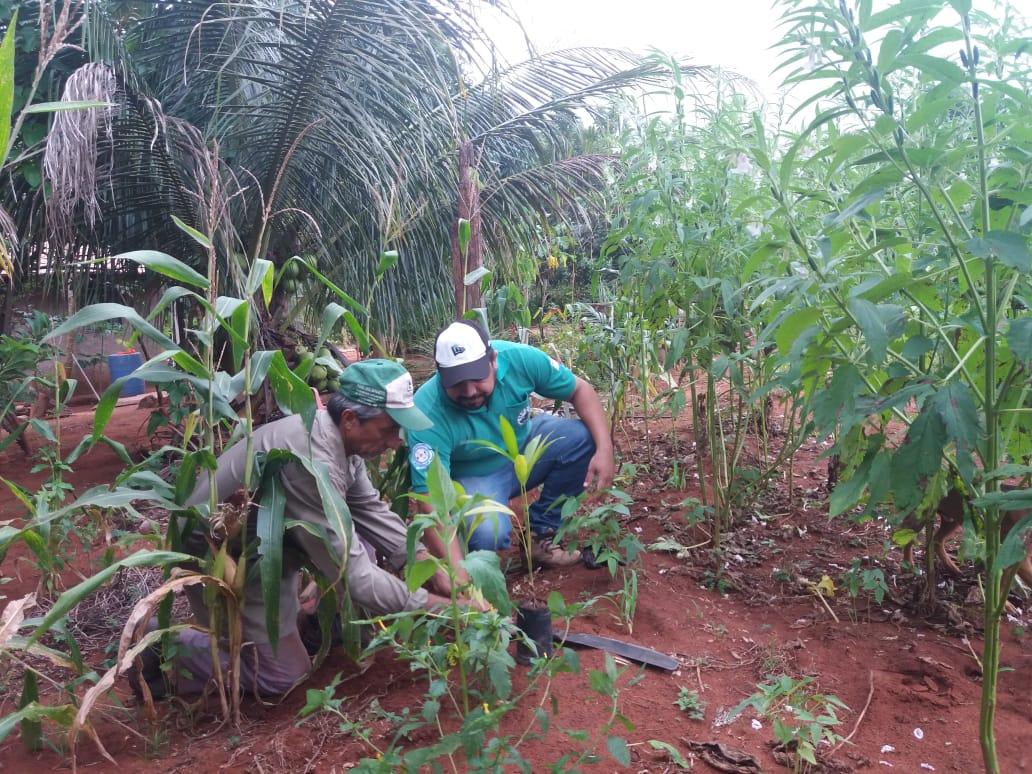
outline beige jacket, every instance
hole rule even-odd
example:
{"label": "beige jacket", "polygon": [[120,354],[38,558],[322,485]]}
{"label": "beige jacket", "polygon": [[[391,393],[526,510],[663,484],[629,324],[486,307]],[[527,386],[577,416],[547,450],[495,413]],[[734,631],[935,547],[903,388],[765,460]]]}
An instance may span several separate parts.
{"label": "beige jacket", "polygon": [[[305,556],[326,578],[339,578],[342,557],[346,555],[346,583],[352,601],[372,616],[427,607],[427,592],[422,588],[411,594],[403,581],[377,566],[357,539],[346,548],[326,518],[314,477],[298,463],[286,465],[280,474],[286,497],[285,519],[302,521],[327,535],[327,541],[298,526],[285,532],[283,569],[284,585],[280,603],[280,620],[285,623],[297,616],[297,572]],[[393,569],[401,569],[406,559],[406,527],[400,518],[385,505],[369,479],[362,457],[347,454],[340,432],[326,410],[317,411],[310,438],[299,416],[290,416],[262,426],[253,433],[252,454],[282,449],[324,465],[332,485],[348,505],[355,531],[381,555]],[[213,477],[219,501],[223,501],[243,487],[246,444],[240,441],[220,456],[215,474],[201,477],[186,505],[205,505]],[[246,636],[256,640],[264,627],[264,610],[257,605],[261,601],[260,582],[255,571],[253,582],[249,575],[245,613]],[[192,553],[201,547],[196,539],[187,544]],[[253,536],[253,523],[248,532]]]}

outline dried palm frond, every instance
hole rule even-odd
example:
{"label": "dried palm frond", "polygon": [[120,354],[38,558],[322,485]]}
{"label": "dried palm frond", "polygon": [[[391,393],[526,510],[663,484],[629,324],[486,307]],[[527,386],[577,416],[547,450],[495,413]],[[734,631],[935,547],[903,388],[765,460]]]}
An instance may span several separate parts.
{"label": "dried palm frond", "polygon": [[[98,139],[105,132],[110,141],[114,107],[98,107],[57,112],[49,134],[43,161],[43,177],[50,184],[51,194],[47,203],[48,221],[52,232],[59,241],[73,242],[77,216],[80,211],[88,227],[95,227],[101,215],[101,208],[98,199],[98,180],[102,166],[98,157]],[[105,63],[89,63],[68,77],[61,100],[71,102],[97,101],[115,104],[117,83],[113,70]]]}
{"label": "dried palm frond", "polygon": [[0,271],[8,282],[13,282],[15,270],[14,259],[18,249],[18,235],[16,225],[6,209],[0,206]]}

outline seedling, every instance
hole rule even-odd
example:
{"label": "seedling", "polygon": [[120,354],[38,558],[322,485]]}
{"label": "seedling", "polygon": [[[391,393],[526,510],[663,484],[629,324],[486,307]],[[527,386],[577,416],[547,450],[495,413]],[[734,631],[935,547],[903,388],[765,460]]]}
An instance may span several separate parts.
{"label": "seedling", "polygon": [[835,744],[842,738],[832,729],[840,723],[835,710],[848,710],[847,706],[836,697],[815,692],[812,687],[814,682],[812,677],[795,678],[782,674],[760,684],[757,691],[734,708],[731,714],[732,719],[751,706],[760,716],[772,721],[776,741],[787,751],[794,754],[794,771],[798,774],[803,770],[804,764],[817,765],[816,750],[821,743]]}
{"label": "seedling", "polygon": [[490,449],[506,459],[511,463],[520,488],[522,520],[517,523],[519,536],[527,563],[528,580],[532,593],[534,588],[534,570],[531,558],[533,545],[533,535],[531,529],[527,488],[532,471],[552,442],[546,437],[535,435],[526,442],[522,451],[518,446],[515,430],[505,416],[498,418],[504,447],[482,439],[476,442]]}
{"label": "seedling", "polygon": [[698,691],[690,690],[685,687],[680,687],[678,696],[674,703],[676,707],[686,714],[690,720],[702,721],[705,717],[706,703],[701,700]]}

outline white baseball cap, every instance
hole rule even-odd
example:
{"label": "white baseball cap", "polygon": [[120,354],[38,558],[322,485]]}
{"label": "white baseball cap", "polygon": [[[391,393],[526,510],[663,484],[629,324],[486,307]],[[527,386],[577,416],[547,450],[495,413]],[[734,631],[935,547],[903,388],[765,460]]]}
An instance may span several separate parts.
{"label": "white baseball cap", "polygon": [[438,334],[435,346],[435,356],[439,377],[444,387],[451,387],[463,381],[485,379],[490,373],[489,340],[485,331],[474,322],[464,320],[453,323]]}

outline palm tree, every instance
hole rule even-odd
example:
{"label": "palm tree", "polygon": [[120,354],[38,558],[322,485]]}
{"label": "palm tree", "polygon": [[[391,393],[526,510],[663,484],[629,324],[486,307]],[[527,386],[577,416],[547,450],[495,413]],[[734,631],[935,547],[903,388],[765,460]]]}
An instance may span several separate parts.
{"label": "palm tree", "polygon": [[535,223],[574,219],[598,206],[607,155],[575,155],[571,141],[579,110],[599,109],[608,95],[661,78],[667,70],[659,60],[640,61],[626,51],[569,49],[508,67],[495,64],[477,17],[464,0],[326,0],[225,3],[181,0],[151,6],[111,0],[91,5],[83,41],[94,61],[71,76],[65,94],[111,102],[115,107],[59,114],[50,133],[45,170],[50,189],[48,216],[60,255],[76,255],[85,243],[100,256],[127,249],[158,248],[188,259],[197,246],[173,223],[172,214],[203,231],[211,219],[208,193],[216,177],[226,190],[227,217],[216,235],[228,282],[235,274],[233,262],[311,252],[328,277],[363,300],[374,286],[378,255],[388,248],[400,251],[399,264],[377,287],[372,317],[399,334],[424,335],[452,312],[452,291],[460,281],[449,269],[458,216],[473,221],[472,266],[479,250],[497,265],[532,238]]}

